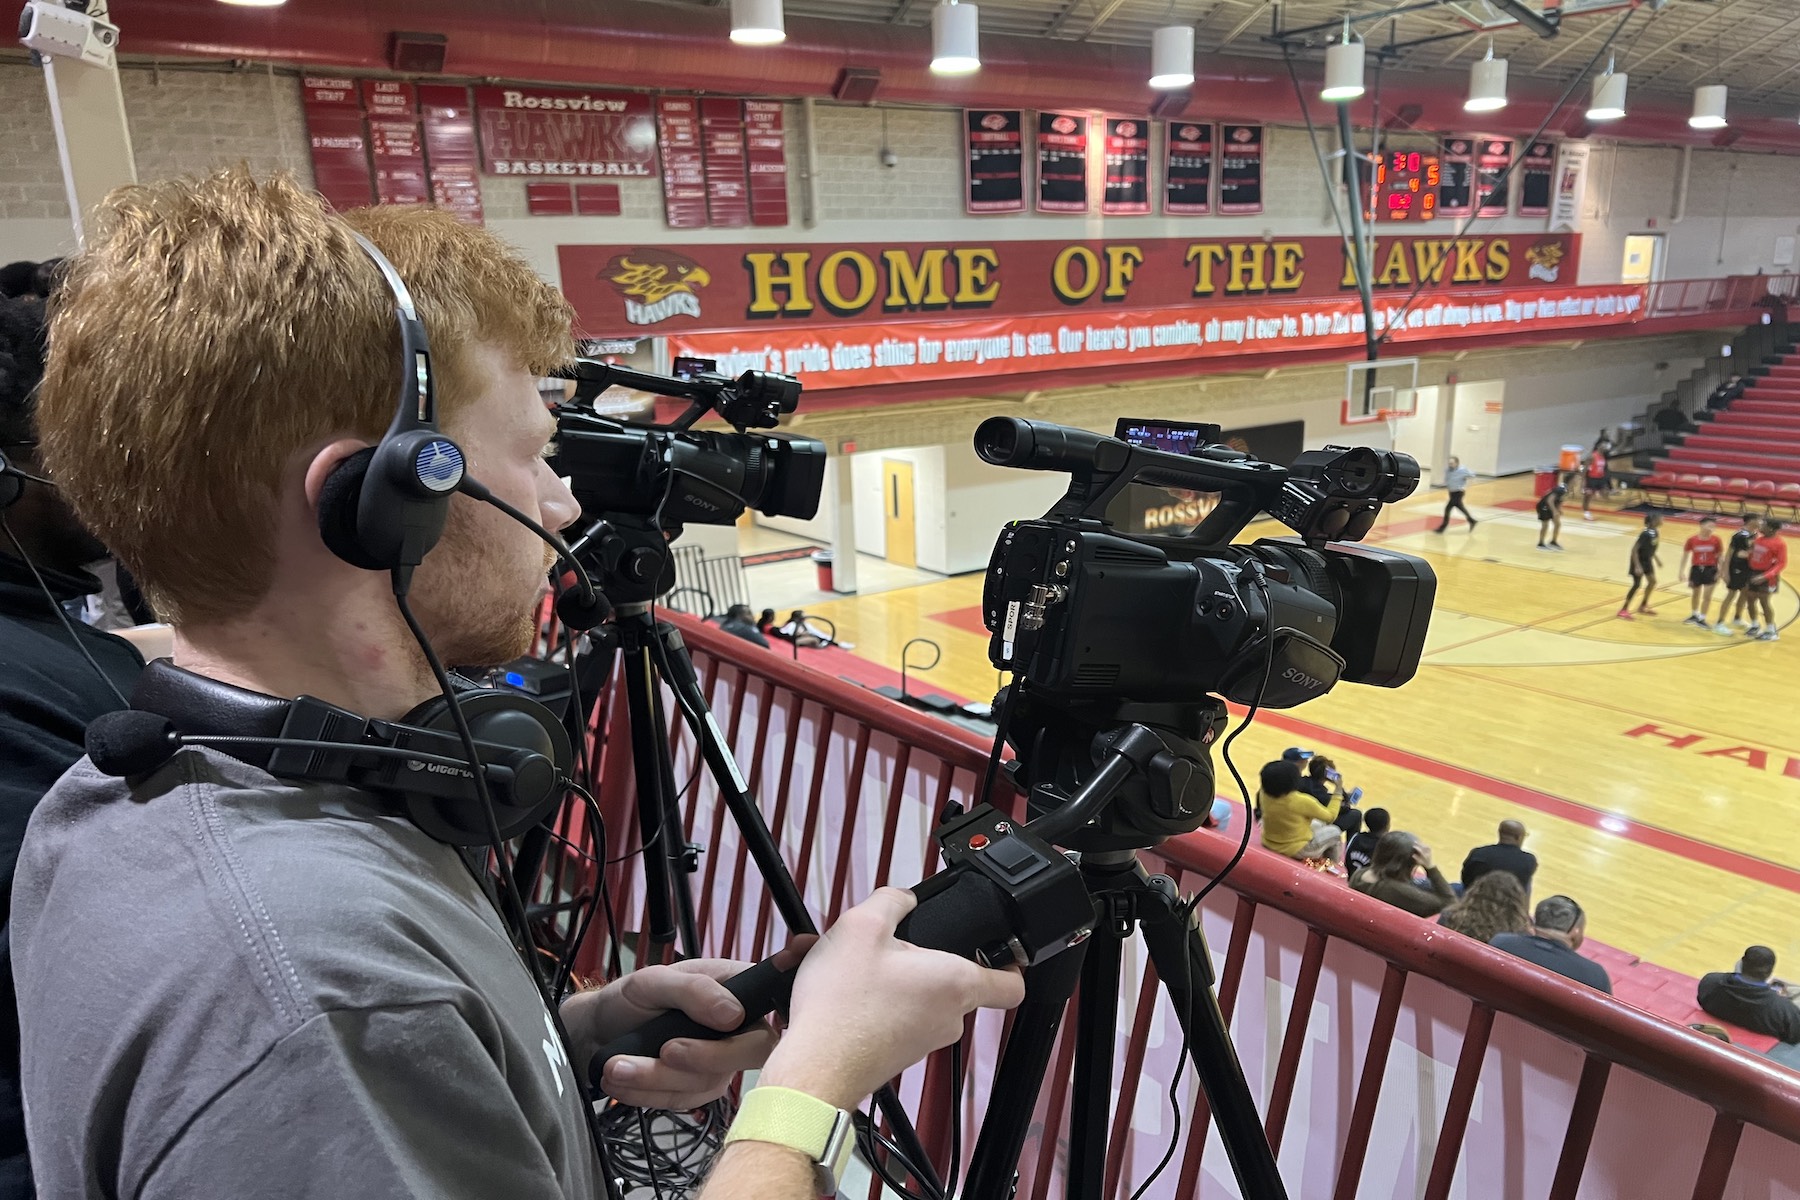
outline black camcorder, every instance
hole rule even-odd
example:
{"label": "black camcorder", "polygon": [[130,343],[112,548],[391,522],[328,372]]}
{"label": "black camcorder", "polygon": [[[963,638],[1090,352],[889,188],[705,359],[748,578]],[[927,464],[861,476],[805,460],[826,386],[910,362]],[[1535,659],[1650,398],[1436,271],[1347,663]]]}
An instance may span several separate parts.
{"label": "black camcorder", "polygon": [[[974,436],[979,457],[998,466],[1068,472],[1070,488],[1042,519],[1012,522],[1000,534],[987,572],[982,607],[993,665],[1009,673],[1007,733],[1018,754],[1014,775],[1038,812],[1052,811],[1101,763],[1118,728],[1137,722],[1158,732],[1179,769],[1137,786],[1137,803],[1115,804],[1077,849],[1140,847],[1199,826],[1213,798],[1209,748],[1225,725],[1225,701],[1285,709],[1322,696],[1342,680],[1395,688],[1412,677],[1419,666],[1435,592],[1435,574],[1423,560],[1383,548],[1352,544],[1369,533],[1383,504],[1403,499],[1419,485],[1417,461],[1395,452],[1336,446],[1305,452],[1285,469],[1216,443],[1212,427],[1183,427],[1160,437],[1157,422],[1121,420],[1118,429],[1132,440],[1003,416],[983,422]],[[1133,482],[1218,495],[1217,503],[1195,528],[1181,536],[1123,535],[1104,518],[1109,503]],[[1229,544],[1263,512],[1278,518],[1298,536]],[[1152,447],[1172,444],[1191,448],[1180,454]]]}
{"label": "black camcorder", "polygon": [[[573,398],[555,409],[559,444],[550,464],[567,479],[586,519],[618,516],[652,518],[664,530],[688,524],[729,525],[749,507],[767,515],[809,519],[817,513],[827,458],[825,444],[813,438],[749,431],[775,429],[782,415],[796,411],[801,386],[797,378],[749,370],[735,380],[706,371],[690,371],[679,377],[643,372],[591,359],[579,359],[557,374],[578,384]],[[592,409],[595,398],[612,386],[624,386],[691,402],[686,411],[668,425],[634,423],[601,416]],[[695,431],[690,427],[709,411],[715,412],[736,431]]]}

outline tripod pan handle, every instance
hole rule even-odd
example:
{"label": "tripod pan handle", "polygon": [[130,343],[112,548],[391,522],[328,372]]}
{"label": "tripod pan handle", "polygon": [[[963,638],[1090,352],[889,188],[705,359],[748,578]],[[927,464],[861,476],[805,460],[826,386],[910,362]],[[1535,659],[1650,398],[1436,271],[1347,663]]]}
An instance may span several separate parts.
{"label": "tripod pan handle", "polygon": [[589,1062],[589,1084],[599,1092],[605,1064],[617,1055],[655,1057],[668,1041],[678,1038],[705,1040],[722,1040],[746,1031],[787,1003],[797,968],[782,970],[770,958],[758,963],[724,981],[723,985],[739,1002],[745,1013],[745,1020],[735,1030],[721,1031],[698,1023],[677,1010],[667,1011],[601,1047]]}

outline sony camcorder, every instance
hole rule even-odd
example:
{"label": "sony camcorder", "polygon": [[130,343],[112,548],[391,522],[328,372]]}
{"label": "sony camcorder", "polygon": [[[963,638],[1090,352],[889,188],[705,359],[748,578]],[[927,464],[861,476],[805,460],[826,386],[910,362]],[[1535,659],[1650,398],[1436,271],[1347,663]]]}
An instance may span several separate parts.
{"label": "sony camcorder", "polygon": [[[992,418],[977,428],[976,451],[993,465],[1069,473],[1067,494],[1043,518],[1009,523],[997,539],[981,604],[994,666],[1013,673],[1006,732],[1018,753],[1015,775],[1037,811],[1050,811],[1072,794],[1107,755],[1107,739],[1134,722],[1161,733],[1176,769],[1139,788],[1138,803],[1116,803],[1078,849],[1141,846],[1199,826],[1214,798],[1209,748],[1225,725],[1225,701],[1286,709],[1323,695],[1342,680],[1394,688],[1411,678],[1419,666],[1435,592],[1435,576],[1425,561],[1392,550],[1352,544],[1369,533],[1382,506],[1411,495],[1420,480],[1416,460],[1395,452],[1333,446],[1304,453],[1286,468],[1215,443],[1217,427],[1122,419],[1116,437],[1015,418]],[[1104,516],[1110,502],[1133,482],[1214,494],[1218,500],[1198,526],[1181,536],[1122,535]],[[1251,520],[1266,512],[1299,535],[1230,545]],[[1153,447],[1172,442],[1189,446],[1185,454]]]}
{"label": "sony camcorder", "polygon": [[[782,415],[796,411],[801,385],[791,376],[749,370],[735,380],[701,370],[684,377],[651,374],[591,359],[579,359],[558,374],[578,384],[573,398],[556,408],[559,447],[550,462],[559,475],[566,476],[587,520],[618,516],[652,518],[664,530],[688,524],[729,525],[750,507],[766,515],[809,519],[817,513],[828,453],[822,441],[791,435],[748,431],[775,429]],[[624,386],[690,402],[687,410],[668,425],[610,419],[594,412],[594,399],[612,386]],[[690,427],[710,410],[734,427],[735,432],[694,430]]]}

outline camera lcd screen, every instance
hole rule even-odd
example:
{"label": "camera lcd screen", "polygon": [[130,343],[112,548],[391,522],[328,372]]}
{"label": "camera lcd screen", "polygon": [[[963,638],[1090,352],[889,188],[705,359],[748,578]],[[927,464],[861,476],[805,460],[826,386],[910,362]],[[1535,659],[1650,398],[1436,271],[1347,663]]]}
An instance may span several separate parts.
{"label": "camera lcd screen", "polygon": [[1114,437],[1138,448],[1161,451],[1187,456],[1218,439],[1220,428],[1210,424],[1125,418],[1120,418],[1116,423]]}

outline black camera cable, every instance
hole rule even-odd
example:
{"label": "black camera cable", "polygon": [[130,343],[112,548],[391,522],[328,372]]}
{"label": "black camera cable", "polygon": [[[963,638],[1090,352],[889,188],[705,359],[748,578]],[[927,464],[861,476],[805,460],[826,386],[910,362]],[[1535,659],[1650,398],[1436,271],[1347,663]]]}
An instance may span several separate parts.
{"label": "black camera cable", "polygon": [[[130,702],[114,680],[101,667],[75,629],[68,615],[5,517],[0,511],[0,531],[4,531],[16,554],[29,570],[41,592],[73,644],[93,671],[124,708],[130,708]],[[49,481],[32,476],[33,480],[53,486]]]}

